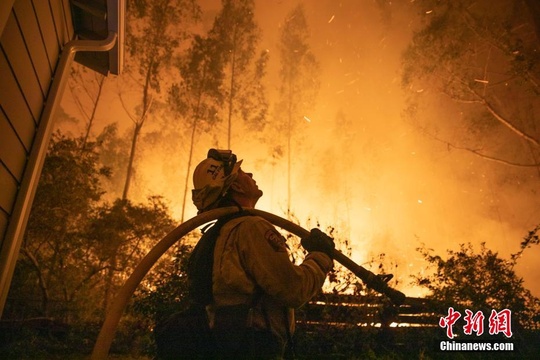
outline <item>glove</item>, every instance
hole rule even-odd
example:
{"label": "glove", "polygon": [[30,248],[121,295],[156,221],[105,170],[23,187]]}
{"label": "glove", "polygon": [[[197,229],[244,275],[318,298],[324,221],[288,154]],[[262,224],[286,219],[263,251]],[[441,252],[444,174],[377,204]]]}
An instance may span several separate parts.
{"label": "glove", "polygon": [[321,231],[317,228],[313,228],[310,233],[310,235],[306,237],[301,239],[301,244],[303,248],[310,252],[316,251],[325,253],[332,258],[332,253],[335,247],[334,240],[326,234]]}

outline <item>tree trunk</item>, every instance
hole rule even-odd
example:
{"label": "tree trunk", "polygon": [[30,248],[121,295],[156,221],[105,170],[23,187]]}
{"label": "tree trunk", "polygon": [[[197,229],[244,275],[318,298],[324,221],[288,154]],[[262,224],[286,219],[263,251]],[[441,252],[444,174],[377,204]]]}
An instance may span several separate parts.
{"label": "tree trunk", "polygon": [[192,159],[194,147],[195,138],[197,122],[197,117],[194,117],[192,127],[189,155],[186,174],[184,191],[183,198],[181,218],[181,223],[183,223],[185,215],[185,211],[187,196],[190,177]]}
{"label": "tree trunk", "polygon": [[49,298],[50,300],[49,292],[38,261],[32,253],[25,248],[23,246],[21,249],[21,253],[28,258],[35,270],[38,278],[38,285],[42,295],[41,306],[42,316],[47,317],[49,316]]}
{"label": "tree trunk", "polygon": [[291,198],[292,194],[291,187],[291,176],[292,166],[291,164],[292,158],[291,154],[292,150],[292,125],[293,109],[292,78],[289,78],[288,91],[288,115],[287,138],[287,154],[288,152],[287,167],[287,219],[290,220],[291,218],[291,210],[292,202]]}
{"label": "tree trunk", "polygon": [[535,31],[538,43],[539,41],[540,43],[540,2],[537,0],[525,0],[525,2],[531,13],[533,15],[531,16],[535,26]]}
{"label": "tree trunk", "polygon": [[96,98],[94,102],[93,107],[86,130],[85,134],[81,148],[84,149],[88,140],[93,123],[102,92],[104,85],[106,77],[102,75],[100,75],[102,80],[98,82],[98,92]]}
{"label": "tree trunk", "polygon": [[232,121],[233,109],[235,93],[235,87],[236,55],[236,46],[237,28],[235,25],[233,36],[233,46],[231,56],[231,76],[230,87],[229,102],[228,125],[228,140],[227,144],[229,151],[231,148],[232,126]]}
{"label": "tree trunk", "polygon": [[142,124],[138,123],[135,126],[132,140],[129,160],[126,175],[126,179],[123,191],[122,200],[127,200],[133,173],[133,166],[136,148],[137,143],[138,139],[142,126]]}
{"label": "tree trunk", "polygon": [[[201,117],[201,108],[203,96],[203,86],[202,84],[198,90],[198,94],[196,107],[193,116],[193,120],[191,137],[190,142],[190,148],[188,162],[186,173],[184,192],[183,197],[181,218],[181,222],[184,222],[186,204],[191,170],[192,159],[194,148],[195,139],[197,127],[198,122]],[[201,84],[204,83],[204,79],[205,79],[207,74],[207,70],[206,65],[203,69],[202,80]]]}
{"label": "tree trunk", "polygon": [[103,303],[103,310],[105,314],[106,314],[110,305],[113,291],[112,291],[115,272],[117,259],[117,255],[118,249],[115,249],[111,258],[110,262],[110,266],[108,269],[105,279],[105,285]]}
{"label": "tree trunk", "polygon": [[150,109],[151,105],[151,100],[149,96],[150,84],[151,75],[153,67],[153,59],[148,66],[145,80],[145,84],[143,90],[143,109],[142,113],[140,117],[135,123],[134,133],[133,135],[126,177],[122,198],[122,200],[127,200],[129,190],[133,173],[133,165],[135,156],[137,141],[145,121],[147,115]]}

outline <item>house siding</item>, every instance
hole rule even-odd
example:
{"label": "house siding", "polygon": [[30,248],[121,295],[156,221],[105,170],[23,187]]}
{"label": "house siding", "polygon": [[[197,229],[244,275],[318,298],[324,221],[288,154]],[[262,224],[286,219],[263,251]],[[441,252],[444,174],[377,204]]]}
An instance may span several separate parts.
{"label": "house siding", "polygon": [[41,116],[62,48],[74,35],[69,4],[68,0],[16,0],[2,24],[0,40],[0,212],[0,248],[3,254],[6,247],[10,247],[6,234],[26,168],[27,162],[38,128]]}

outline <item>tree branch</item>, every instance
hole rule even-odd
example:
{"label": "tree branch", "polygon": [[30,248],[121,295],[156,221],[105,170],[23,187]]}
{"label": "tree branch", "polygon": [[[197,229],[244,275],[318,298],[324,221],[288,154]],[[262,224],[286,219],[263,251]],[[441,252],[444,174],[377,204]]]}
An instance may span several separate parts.
{"label": "tree branch", "polygon": [[[500,39],[495,39],[489,36],[482,35],[477,29],[476,22],[473,15],[469,11],[465,11],[465,16],[463,16],[464,22],[468,25],[469,29],[475,33],[482,41],[486,42],[491,45],[498,49],[504,54],[511,55],[512,51],[507,44],[501,43]],[[537,19],[540,14],[540,5],[536,4],[536,0],[525,0],[527,5],[533,14],[533,21],[534,21],[537,39],[540,41],[540,21]],[[538,82],[533,74],[529,71],[525,71],[523,77],[532,84],[535,89],[539,88]]]}
{"label": "tree branch", "polygon": [[518,129],[506,119],[496,111],[496,110],[485,98],[481,97],[483,103],[489,112],[500,122],[516,134],[531,143],[537,146],[540,146],[539,141],[535,139],[531,136]]}
{"label": "tree branch", "polygon": [[517,128],[508,120],[502,116],[488,100],[473,89],[467,84],[467,89],[479,99],[478,101],[470,100],[463,100],[459,99],[452,95],[447,93],[443,89],[442,93],[448,96],[453,100],[462,102],[467,103],[479,103],[485,106],[489,113],[491,113],[493,117],[517,135],[522,138],[536,146],[540,146],[540,142],[536,139]]}
{"label": "tree branch", "polygon": [[73,97],[75,103],[81,115],[87,119],[89,118],[89,116],[85,110],[80,100],[72,83],[68,82],[68,86]]}
{"label": "tree branch", "polygon": [[34,255],[25,247],[21,247],[20,251],[31,263],[36,271],[37,274],[39,287],[43,296],[42,301],[42,310],[44,316],[48,316],[48,312],[49,294],[45,279],[42,272],[38,261]]}
{"label": "tree branch", "polygon": [[137,118],[133,116],[132,115],[125,104],[121,94],[120,92],[118,93],[121,104],[129,118],[133,121],[133,123],[137,124]]}
{"label": "tree branch", "polygon": [[540,162],[533,163],[529,164],[523,164],[499,158],[484,154],[477,150],[466,147],[455,145],[432,134],[428,132],[424,129],[422,129],[422,132],[433,139],[444,144],[449,148],[452,148],[469,152],[485,160],[486,160],[506,165],[510,166],[519,167],[525,167],[529,168],[536,167],[540,167]]}
{"label": "tree branch", "polygon": [[480,104],[484,103],[480,100],[476,99],[466,99],[458,97],[444,90],[441,90],[442,94],[446,95],[447,96],[453,101],[460,103],[467,104]]}

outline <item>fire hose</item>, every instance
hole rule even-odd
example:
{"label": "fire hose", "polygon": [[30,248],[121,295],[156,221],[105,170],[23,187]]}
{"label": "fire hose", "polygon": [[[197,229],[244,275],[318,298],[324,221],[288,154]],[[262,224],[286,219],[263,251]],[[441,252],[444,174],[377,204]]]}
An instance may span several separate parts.
{"label": "fire hose", "polygon": [[[201,214],[184,222],[174,229],[155,245],[141,261],[119,291],[106,315],[105,319],[93,349],[91,360],[102,360],[107,358],[112,341],[124,309],[127,303],[144,277],[164,253],[174,244],[184,236],[195,229],[213,220],[238,211],[238,207],[228,207],[215,209]],[[334,260],[340,263],[356,275],[370,288],[387,296],[396,305],[400,305],[406,300],[403,293],[389,287],[387,283],[390,276],[383,276],[377,275],[357,264],[338,250],[333,250],[332,256]],[[285,219],[267,212],[255,209],[243,209],[248,213],[262,217],[273,224],[302,238],[308,236],[309,232],[301,227]]]}

